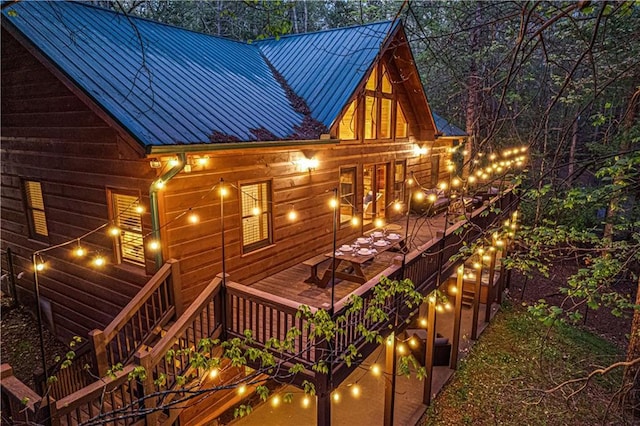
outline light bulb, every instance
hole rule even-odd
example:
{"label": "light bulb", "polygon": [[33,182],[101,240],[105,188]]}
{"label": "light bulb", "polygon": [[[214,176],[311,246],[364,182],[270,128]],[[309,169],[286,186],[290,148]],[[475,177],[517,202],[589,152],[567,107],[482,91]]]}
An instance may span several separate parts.
{"label": "light bulb", "polygon": [[417,201],[422,201],[424,198],[424,193],[421,191],[417,191],[414,196]]}
{"label": "light bulb", "polygon": [[207,156],[203,156],[205,157],[199,157],[197,161],[198,165],[203,166],[207,165],[208,161],[209,161],[209,157]]}
{"label": "light bulb", "polygon": [[168,163],[171,168],[176,167],[180,165],[180,161],[177,159],[175,158],[171,158]]}
{"label": "light bulb", "polygon": [[414,348],[417,347],[418,343],[416,338],[412,336],[409,340],[409,345]]}
{"label": "light bulb", "polygon": [[86,254],[86,250],[83,247],[79,246],[77,246],[73,253],[77,257],[82,257]]}
{"label": "light bulb", "polygon": [[449,292],[452,296],[453,295],[457,294],[458,290],[456,285],[451,285],[449,288]]}
{"label": "light bulb", "polygon": [[374,376],[380,376],[382,371],[381,370],[380,366],[376,364],[375,364],[371,366],[371,371]]}
{"label": "light bulb", "polygon": [[257,216],[260,215],[261,211],[259,207],[256,206],[251,209],[251,212],[253,216]]}
{"label": "light bulb", "polygon": [[292,221],[296,220],[298,216],[296,211],[292,209],[288,212],[287,216],[290,221]]}
{"label": "light bulb", "polygon": [[135,207],[135,211],[139,214],[141,214],[145,212],[145,210],[144,206],[140,205],[138,205]]}
{"label": "light bulb", "polygon": [[305,395],[302,400],[302,404],[303,408],[308,408],[311,402],[310,397]]}
{"label": "light bulb", "polygon": [[406,348],[404,344],[399,344],[397,348],[397,350],[400,355],[404,355],[406,352]]}
{"label": "light bulb", "polygon": [[332,398],[335,403],[336,401],[336,403],[340,401],[340,393],[338,391],[334,391],[332,394]]}
{"label": "light bulb", "polygon": [[399,211],[397,212],[401,211],[402,207],[401,203],[397,201],[395,202],[394,203],[394,210]]}
{"label": "light bulb", "polygon": [[238,395],[243,395],[245,394],[247,389],[246,390],[246,385],[243,384],[238,387],[237,390]]}
{"label": "light bulb", "polygon": [[280,404],[281,400],[279,395],[274,395],[271,400],[271,405],[274,407],[278,407]]}
{"label": "light bulb", "polygon": [[337,208],[338,204],[338,203],[337,199],[333,198],[332,197],[329,201],[329,204],[332,209],[333,209]]}
{"label": "light bulb", "polygon": [[429,194],[428,199],[429,202],[433,203],[437,200],[437,196],[436,195],[432,193],[433,194]]}
{"label": "light bulb", "polygon": [[436,305],[436,309],[438,313],[439,311],[441,314],[444,310],[443,306],[441,304],[437,304],[439,305]]}
{"label": "light bulb", "polygon": [[448,186],[446,182],[440,182],[442,183],[438,184],[438,188],[442,190],[446,190]]}
{"label": "light bulb", "polygon": [[379,218],[376,218],[374,222],[374,226],[377,228],[381,228],[383,227],[385,223],[383,219]]}
{"label": "light bulb", "polygon": [[452,306],[450,302],[447,302],[444,306],[445,310],[450,311],[452,308]]}
{"label": "light bulb", "polygon": [[359,218],[357,216],[353,216],[351,219],[351,222],[352,226],[358,226],[359,224]]}
{"label": "light bulb", "polygon": [[214,378],[218,377],[219,371],[217,368],[213,368],[209,373],[209,377],[212,379],[216,379]]}
{"label": "light bulb", "polygon": [[460,185],[461,181],[459,180],[461,179],[456,178],[452,179],[452,183],[451,181],[452,186],[456,187]]}
{"label": "light bulb", "polygon": [[472,175],[468,177],[468,182],[470,183],[474,183],[476,181],[476,177]]}
{"label": "light bulb", "polygon": [[428,322],[427,319],[423,318],[419,321],[421,327],[426,328],[428,326]]}
{"label": "light bulb", "polygon": [[357,384],[355,384],[351,386],[351,393],[353,397],[358,398],[361,394],[361,389],[359,385]]}
{"label": "light bulb", "polygon": [[153,251],[157,251],[160,247],[160,243],[158,241],[154,240],[153,240],[148,243],[148,248]]}
{"label": "light bulb", "polygon": [[228,191],[225,187],[221,187],[220,189],[220,193],[221,197],[226,197],[228,195]]}
{"label": "light bulb", "polygon": [[93,263],[95,266],[100,267],[105,265],[106,261],[103,256],[98,256],[94,258]]}
{"label": "light bulb", "polygon": [[38,271],[43,271],[45,268],[45,264],[42,262],[40,262],[36,264],[35,269]]}
{"label": "light bulb", "polygon": [[109,234],[114,237],[120,235],[120,231],[121,232],[119,228],[115,226],[111,226],[113,227],[109,228]]}
{"label": "light bulb", "polygon": [[157,180],[159,181],[156,181],[155,186],[157,189],[161,189],[164,188],[165,184],[165,182],[161,180]]}
{"label": "light bulb", "polygon": [[188,221],[193,224],[195,224],[199,223],[200,219],[198,215],[195,213],[190,213],[188,217]]}

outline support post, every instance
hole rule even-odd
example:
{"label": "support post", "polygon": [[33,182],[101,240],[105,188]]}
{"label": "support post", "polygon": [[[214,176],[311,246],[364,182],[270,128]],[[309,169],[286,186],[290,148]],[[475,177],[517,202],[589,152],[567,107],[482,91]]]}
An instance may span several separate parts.
{"label": "support post", "polygon": [[424,382],[423,399],[423,403],[428,406],[431,402],[432,395],[433,367],[435,343],[436,331],[436,317],[435,302],[428,301],[428,319],[427,317],[428,324],[426,336],[425,367],[427,376]]}
{"label": "support post", "polygon": [[391,339],[391,345],[387,342],[383,343],[385,346],[385,374],[390,379],[385,381],[384,419],[383,426],[393,426],[394,417],[395,401],[396,373],[397,362],[396,353],[396,343],[395,334],[391,333],[386,339]]}
{"label": "support post", "polygon": [[459,352],[459,345],[461,322],[462,301],[463,289],[463,285],[464,265],[460,265],[457,270],[455,302],[454,311],[454,322],[452,342],[450,369],[457,369],[457,365]]}
{"label": "support post", "polygon": [[18,306],[18,299],[15,278],[13,260],[13,256],[12,251],[9,246],[6,251],[7,263],[7,269],[9,276],[9,283],[8,288],[10,295],[13,299],[12,306]]}
{"label": "support post", "polygon": [[95,373],[98,377],[102,378],[106,375],[109,368],[107,355],[106,350],[106,345],[105,338],[104,334],[102,330],[95,329],[89,332],[89,337],[91,341],[93,351],[95,369]]}
{"label": "support post", "polygon": [[146,350],[140,350],[134,356],[135,363],[143,367],[145,371],[146,376],[144,380],[141,380],[142,384],[142,396],[144,396],[144,409],[150,411],[145,416],[147,425],[153,425],[157,424],[159,411],[155,410],[157,404],[156,397],[150,396],[155,392],[155,388],[153,376],[151,353]]}
{"label": "support post", "polygon": [[478,336],[478,323],[479,311],[480,297],[482,278],[483,268],[481,262],[479,262],[479,266],[476,270],[476,276],[474,293],[472,321],[471,340],[477,340]]}
{"label": "support post", "polygon": [[[490,247],[490,259],[489,272],[487,293],[487,297],[485,309],[485,322],[490,322],[491,316],[491,310],[494,298],[495,298],[494,291],[496,288],[495,284],[494,286],[495,272],[497,251],[492,247]],[[501,290],[497,289],[498,293]]]}
{"label": "support post", "polygon": [[[330,385],[332,364],[333,363],[329,362],[329,374],[316,373],[316,389],[317,401],[316,410],[317,420],[316,422],[317,426],[331,426],[331,383]],[[315,351],[317,360],[323,359],[326,357],[328,350],[328,345],[326,341],[318,343]]]}
{"label": "support post", "polygon": [[171,287],[173,298],[173,302],[175,309],[175,317],[178,318],[181,316],[184,311],[182,288],[181,274],[180,269],[180,264],[178,260],[174,259],[170,259],[166,262],[171,265]]}

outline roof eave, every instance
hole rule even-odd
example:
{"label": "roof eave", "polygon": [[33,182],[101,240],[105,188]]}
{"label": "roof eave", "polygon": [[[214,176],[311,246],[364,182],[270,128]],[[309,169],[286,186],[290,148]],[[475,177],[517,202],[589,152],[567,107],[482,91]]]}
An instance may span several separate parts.
{"label": "roof eave", "polygon": [[265,141],[257,141],[218,143],[185,144],[179,145],[156,145],[147,147],[147,155],[156,155],[199,152],[222,151],[244,149],[279,148],[292,148],[304,146],[339,144],[340,140],[336,139],[316,139],[314,140],[287,140]]}

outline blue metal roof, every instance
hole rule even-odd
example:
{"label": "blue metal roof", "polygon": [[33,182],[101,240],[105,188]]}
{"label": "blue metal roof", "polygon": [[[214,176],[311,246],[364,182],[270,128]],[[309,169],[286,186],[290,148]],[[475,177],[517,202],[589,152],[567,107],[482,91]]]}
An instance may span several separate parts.
{"label": "blue metal roof", "polygon": [[458,136],[461,137],[465,137],[469,135],[465,132],[434,112],[431,113],[433,117],[436,125],[437,130],[443,135],[441,136],[450,137],[454,137]]}
{"label": "blue metal roof", "polygon": [[392,22],[383,22],[303,34],[285,36],[277,40],[273,39],[256,42],[266,57],[283,76],[294,91],[306,101],[312,112],[313,117],[321,122],[326,126],[330,127],[351,96],[379,53],[386,38],[392,28]]}
{"label": "blue metal roof", "polygon": [[284,78],[291,89],[306,101],[312,117],[329,127],[346,103],[377,55],[391,26],[388,22],[286,37],[249,44],[203,34],[80,3],[56,1],[46,2],[22,1],[3,9],[3,22],[8,22],[28,39],[53,63],[144,146],[299,138],[298,129],[303,125],[304,115],[294,109],[283,88],[270,69],[270,63]]}

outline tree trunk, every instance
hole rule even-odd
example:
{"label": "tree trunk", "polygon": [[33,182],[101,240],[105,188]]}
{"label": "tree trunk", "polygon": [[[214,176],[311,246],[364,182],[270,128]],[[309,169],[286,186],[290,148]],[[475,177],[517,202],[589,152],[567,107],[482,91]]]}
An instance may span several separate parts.
{"label": "tree trunk", "polygon": [[578,139],[578,123],[579,117],[575,117],[572,128],[572,139],[569,154],[569,159],[567,179],[567,185],[571,188],[573,183],[576,159],[575,161],[576,150]]}
{"label": "tree trunk", "polygon": [[[480,2],[477,2],[474,18],[476,24],[474,29],[471,31],[469,43],[469,51],[473,53],[470,58],[468,80],[466,114],[466,132],[468,135],[468,145],[467,147],[469,159],[473,157],[475,153],[480,147],[477,146],[479,115],[479,87],[480,77],[478,74],[478,68],[475,57],[473,55],[478,49],[480,34],[480,26],[477,24],[480,20]],[[465,176],[469,174],[470,165],[466,157],[462,173]]]}
{"label": "tree trunk", "polygon": [[[623,383],[626,389],[628,389],[625,400],[625,408],[632,413],[635,418],[640,418],[640,365],[636,365],[625,368]],[[627,353],[626,361],[629,362],[640,357],[640,310],[635,310],[631,327],[630,338]],[[636,305],[640,304],[640,279],[639,277],[636,299]]]}
{"label": "tree trunk", "polygon": [[294,33],[299,33],[298,21],[297,17],[297,13],[296,9],[297,3],[294,2],[292,8],[291,7],[292,13],[292,19],[293,23]]}
{"label": "tree trunk", "polygon": [[304,11],[303,20],[303,24],[304,32],[307,33],[308,31],[308,15],[307,0],[303,0]]}

